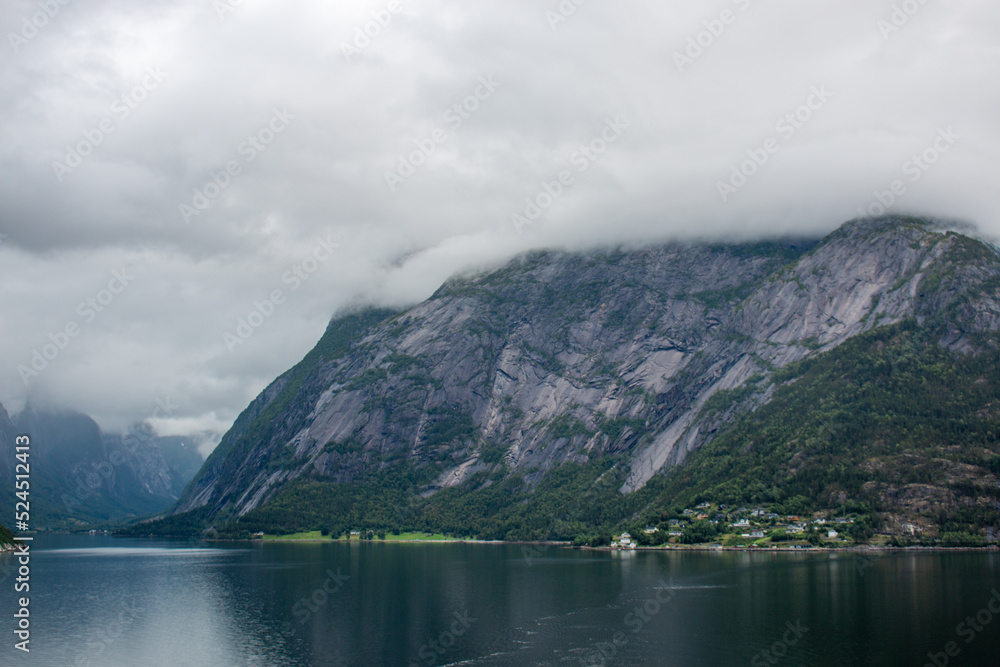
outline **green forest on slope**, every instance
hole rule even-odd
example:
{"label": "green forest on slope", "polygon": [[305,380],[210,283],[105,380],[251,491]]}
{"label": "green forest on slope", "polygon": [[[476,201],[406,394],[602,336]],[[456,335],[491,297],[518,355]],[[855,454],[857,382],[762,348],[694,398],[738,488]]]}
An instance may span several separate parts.
{"label": "green forest on slope", "polygon": [[[775,382],[774,396],[767,404],[738,418],[679,466],[653,479],[643,490],[624,496],[618,493],[624,459],[607,457],[584,464],[563,464],[531,487],[522,476],[505,470],[477,475],[463,485],[420,497],[428,477],[402,465],[356,484],[335,484],[318,475],[300,480],[237,522],[214,526],[220,536],[239,537],[258,531],[281,534],[318,529],[335,536],[347,531],[400,532],[412,530],[489,539],[526,540],[558,539],[602,543],[615,531],[642,525],[656,526],[698,504],[764,506],[778,513],[808,516],[825,511],[860,515],[874,530],[891,530],[892,516],[923,522],[928,536],[956,533],[980,536],[997,522],[1000,492],[1000,351],[993,340],[981,341],[977,354],[958,354],[938,344],[939,337],[909,322],[874,330],[850,340],[835,349],[784,368],[766,380],[757,377],[738,390],[717,395],[705,407],[706,412],[728,410]],[[197,512],[131,528],[133,533],[198,532],[206,525]]]}
{"label": "green forest on slope", "polygon": [[265,505],[224,528],[222,532],[232,534],[238,531],[281,533],[320,530],[336,535],[352,530],[396,533],[414,531],[499,540],[572,540],[578,535],[592,533],[595,526],[612,526],[620,521],[622,508],[635,504],[639,497],[623,498],[617,491],[622,479],[614,474],[601,475],[613,468],[614,460],[603,459],[584,464],[565,464],[556,469],[535,488],[529,488],[522,476],[497,473],[490,479],[483,473],[465,485],[442,490],[427,499],[422,498],[412,476],[395,473],[359,484],[331,484],[317,479],[299,482]]}
{"label": "green forest on slope", "polygon": [[[298,397],[308,376],[317,366],[342,356],[356,339],[373,326],[393,315],[395,311],[384,309],[366,309],[356,313],[345,315],[332,322],[316,345],[301,361],[279,378],[281,385],[276,396],[257,413],[248,408],[237,418],[230,430],[208,458],[198,474],[187,487],[191,490],[204,475],[211,473],[221,476],[236,474],[233,467],[252,446],[254,442],[269,441],[283,425],[278,418]],[[178,524],[174,520],[170,525]]]}
{"label": "green forest on slope", "polygon": [[[984,527],[997,525],[1000,464],[1000,353],[994,340],[984,341],[976,354],[959,354],[943,348],[932,334],[910,322],[871,331],[825,353],[778,371],[771,379],[780,385],[770,402],[741,418],[658,483],[658,505],[680,507],[707,501],[736,505],[772,505],[786,514],[803,514],[848,506],[876,516],[889,513],[922,514],[942,530],[981,533]],[[722,410],[755,389],[753,385],[714,398],[705,410]]]}

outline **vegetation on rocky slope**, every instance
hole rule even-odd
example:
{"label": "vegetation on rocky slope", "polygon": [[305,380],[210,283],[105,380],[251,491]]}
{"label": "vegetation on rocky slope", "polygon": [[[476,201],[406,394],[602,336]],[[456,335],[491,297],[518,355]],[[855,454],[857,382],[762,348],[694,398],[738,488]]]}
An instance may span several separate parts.
{"label": "vegetation on rocky slope", "polygon": [[[780,386],[767,404],[737,420],[660,482],[655,506],[681,508],[707,501],[731,505],[768,506],[783,514],[809,515],[826,510],[841,512],[847,509],[869,515],[878,530],[935,537],[947,531],[981,534],[1000,523],[1000,352],[994,340],[986,340],[974,353],[964,354],[948,350],[931,333],[911,321],[866,333],[823,355],[815,356],[780,371],[771,378]],[[709,410],[727,407],[721,395]]]}
{"label": "vegetation on rocky slope", "polygon": [[[743,540],[739,508],[765,515],[800,517],[815,543],[827,518],[848,519],[850,539],[864,541],[880,530],[902,540],[938,544],[979,544],[995,533],[1000,502],[1000,351],[1000,261],[991,247],[911,218],[848,224],[818,244],[666,248],[579,256],[536,252],[492,273],[450,282],[428,301],[400,314],[364,313],[333,323],[316,350],[267,389],[241,416],[170,518],[134,527],[133,532],[197,532],[209,527],[220,536],[317,530],[389,532],[411,530],[509,540],[569,539],[600,544],[622,529],[676,541]],[[800,525],[774,525],[767,540],[783,541]]]}

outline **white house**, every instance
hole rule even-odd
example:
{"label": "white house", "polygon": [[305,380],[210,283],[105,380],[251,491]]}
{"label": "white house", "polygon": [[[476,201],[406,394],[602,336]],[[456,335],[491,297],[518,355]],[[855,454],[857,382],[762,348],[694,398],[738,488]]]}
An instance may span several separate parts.
{"label": "white house", "polygon": [[631,539],[631,535],[629,533],[625,532],[618,538],[617,542],[613,542],[611,546],[621,549],[633,549],[637,547],[636,542]]}

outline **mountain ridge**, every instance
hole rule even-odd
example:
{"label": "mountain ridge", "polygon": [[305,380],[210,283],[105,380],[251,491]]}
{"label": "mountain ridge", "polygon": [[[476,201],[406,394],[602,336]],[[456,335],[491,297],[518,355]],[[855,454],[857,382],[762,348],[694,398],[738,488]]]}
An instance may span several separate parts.
{"label": "mountain ridge", "polygon": [[399,474],[412,495],[427,499],[450,489],[486,489],[512,474],[524,480],[524,498],[564,465],[584,466],[605,459],[620,477],[619,494],[631,495],[713,439],[739,414],[768,403],[776,387],[752,394],[751,404],[706,417],[704,408],[719,392],[733,392],[807,358],[825,354],[865,332],[910,320],[941,331],[940,343],[960,353],[975,351],[975,336],[1000,329],[1000,261],[991,247],[933,221],[896,217],[848,222],[819,242],[730,245],[675,243],[640,249],[579,253],[537,250],[487,273],[451,279],[426,301],[402,312],[366,311],[334,319],[314,351],[255,398],[172,510],[174,515],[195,511],[208,523],[244,518],[306,480],[343,486]]}
{"label": "mountain ridge", "polygon": [[[0,434],[6,442],[13,443],[14,435],[27,434],[31,439],[30,459],[31,471],[32,525],[44,529],[73,529],[100,527],[162,511],[174,504],[193,474],[190,470],[192,465],[200,465],[201,458],[196,451],[187,452],[172,438],[160,439],[147,424],[136,424],[124,434],[104,433],[95,421],[86,415],[72,411],[37,410],[29,406],[11,418],[0,404]],[[11,443],[0,460],[0,472],[6,471],[13,480],[13,447]],[[167,447],[173,462],[183,468],[180,472],[167,463],[162,446]],[[5,491],[0,501],[13,507],[14,500],[12,491]]]}

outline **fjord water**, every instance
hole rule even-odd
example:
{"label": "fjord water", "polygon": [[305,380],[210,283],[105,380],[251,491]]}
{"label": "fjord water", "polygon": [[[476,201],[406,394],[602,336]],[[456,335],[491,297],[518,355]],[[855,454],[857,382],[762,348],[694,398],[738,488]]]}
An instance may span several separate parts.
{"label": "fjord water", "polygon": [[[976,631],[960,623],[987,608],[993,591],[1000,589],[1000,554],[993,552],[858,554],[846,553],[608,552],[498,544],[318,543],[227,543],[118,539],[96,536],[39,536],[31,557],[31,654],[13,650],[14,581],[5,577],[0,603],[7,626],[0,665],[189,666],[466,665],[925,665],[931,652],[952,665],[994,665],[1000,663],[1000,614]],[[943,653],[955,641],[956,658]]]}

